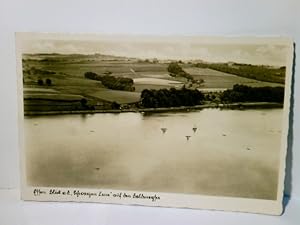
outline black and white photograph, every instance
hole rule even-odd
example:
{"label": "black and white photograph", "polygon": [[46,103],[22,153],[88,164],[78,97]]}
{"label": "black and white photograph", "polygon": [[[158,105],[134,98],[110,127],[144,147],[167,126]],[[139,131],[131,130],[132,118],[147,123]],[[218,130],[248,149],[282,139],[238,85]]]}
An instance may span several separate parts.
{"label": "black and white photograph", "polygon": [[246,37],[157,36],[140,35],[16,33],[18,74],[21,150],[22,198],[26,200],[47,201],[81,201],[175,207],[202,208],[277,214],[282,213],[282,203],[288,124],[293,48],[291,40],[286,38]]}

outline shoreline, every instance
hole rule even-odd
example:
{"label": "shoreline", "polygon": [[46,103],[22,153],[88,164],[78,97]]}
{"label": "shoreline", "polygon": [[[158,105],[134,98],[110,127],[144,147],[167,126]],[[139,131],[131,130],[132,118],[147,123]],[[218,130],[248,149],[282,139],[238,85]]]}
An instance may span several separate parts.
{"label": "shoreline", "polygon": [[283,103],[259,102],[249,102],[247,103],[230,103],[226,104],[222,103],[214,103],[201,105],[191,106],[172,107],[154,108],[146,108],[124,109],[119,109],[97,110],[80,110],[48,111],[25,111],[24,116],[47,115],[55,115],[76,114],[84,114],[107,113],[120,113],[133,112],[137,113],[154,112],[152,113],[159,112],[182,111],[199,110],[207,108],[231,109],[243,110],[244,109],[264,109],[279,108],[283,108]]}

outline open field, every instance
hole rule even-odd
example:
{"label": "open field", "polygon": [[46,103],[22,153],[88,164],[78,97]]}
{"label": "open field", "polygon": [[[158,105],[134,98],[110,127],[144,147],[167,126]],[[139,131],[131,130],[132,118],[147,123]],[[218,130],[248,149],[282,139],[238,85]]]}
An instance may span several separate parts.
{"label": "open field", "polygon": [[[96,73],[101,74],[108,71],[112,72],[116,76],[124,76],[124,75],[132,77],[140,77],[139,73],[150,72],[158,73],[162,73],[162,72],[166,73],[167,64],[164,64],[139,62],[136,60],[129,60],[103,61],[99,60],[95,61],[85,61],[71,62],[66,59],[66,61],[53,62],[35,61],[29,61],[30,65],[34,67],[41,68],[44,70],[53,71],[60,73],[68,74],[72,76],[77,76],[81,77],[85,72],[92,71]],[[86,57],[83,54],[82,57]]]}
{"label": "open field", "polygon": [[42,100],[40,99],[47,100],[58,100],[75,101],[79,101],[84,97],[79,95],[64,94],[60,93],[52,94],[48,94],[42,93],[44,94],[24,94],[24,99],[30,100],[28,99],[35,100],[37,99]]}
{"label": "open field", "polygon": [[184,84],[185,83],[177,80],[173,80],[161,78],[157,78],[154,76],[151,77],[139,78],[132,79],[134,80],[135,91],[136,90],[137,92],[141,92],[145,89],[153,89],[157,90],[159,89],[175,87],[176,88],[181,88]]}
{"label": "open field", "polygon": [[205,82],[203,83],[201,88],[232,88],[234,84],[242,84],[254,87],[272,86],[284,86],[284,84],[274,83],[255,80],[242,77],[222,72],[207,68],[188,67],[190,68],[185,68],[185,71],[189,73],[194,77],[203,79]]}
{"label": "open field", "polygon": [[84,97],[80,95],[70,94],[65,94],[53,89],[43,88],[24,88],[24,99],[30,99],[35,100],[33,99],[46,100],[59,100],[74,101],[78,100],[79,101]]}
{"label": "open field", "polygon": [[136,78],[134,79],[133,79],[135,84],[144,84],[161,85],[170,85],[170,86],[182,84],[182,82],[169,80],[157,78]]}
{"label": "open field", "polygon": [[46,112],[49,111],[55,111],[72,110],[81,109],[81,105],[80,100],[85,97],[81,96],[83,95],[67,94],[61,93],[60,91],[49,88],[36,88],[32,87],[34,88],[24,88],[24,110],[33,112],[40,111]]}
{"label": "open field", "polygon": [[135,92],[121,91],[116,90],[112,90],[106,89],[108,90],[101,90],[90,94],[90,96],[91,96],[107,101],[112,102],[116,102],[121,104],[138,102],[140,98],[140,93]]}
{"label": "open field", "polygon": [[228,63],[199,63],[195,65],[196,67],[201,68],[208,68],[222,72],[233,74],[238,76],[261,81],[279,83],[279,84],[283,84],[285,83],[285,79],[286,67],[284,66],[278,67],[280,66],[258,65],[245,64],[230,62],[226,62]]}

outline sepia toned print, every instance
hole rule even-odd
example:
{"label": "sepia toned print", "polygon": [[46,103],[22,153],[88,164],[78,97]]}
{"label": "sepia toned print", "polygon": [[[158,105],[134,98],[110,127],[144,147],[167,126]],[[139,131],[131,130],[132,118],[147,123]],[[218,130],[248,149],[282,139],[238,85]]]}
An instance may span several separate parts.
{"label": "sepia toned print", "polygon": [[282,38],[237,38],[106,35],[17,33],[17,47],[20,96],[20,116],[22,167],[22,198],[30,200],[91,201],[115,203],[232,210],[274,214],[280,214],[282,210],[282,198],[288,122],[291,70],[292,62],[292,41]]}

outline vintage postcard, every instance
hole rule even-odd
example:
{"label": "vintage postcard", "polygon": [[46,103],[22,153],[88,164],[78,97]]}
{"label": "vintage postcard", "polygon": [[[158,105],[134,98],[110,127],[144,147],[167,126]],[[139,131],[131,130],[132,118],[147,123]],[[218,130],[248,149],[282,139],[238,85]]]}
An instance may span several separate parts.
{"label": "vintage postcard", "polygon": [[22,188],[22,199],[41,201],[77,201],[173,207],[226,210],[281,215],[283,208],[282,204],[288,129],[293,53],[293,43],[289,38],[243,37],[153,36],[131,35],[27,33],[16,33],[19,103]]}

